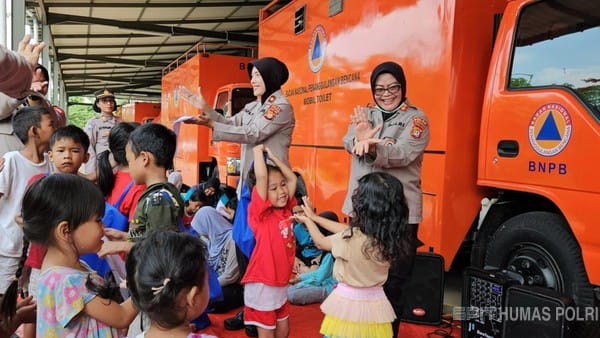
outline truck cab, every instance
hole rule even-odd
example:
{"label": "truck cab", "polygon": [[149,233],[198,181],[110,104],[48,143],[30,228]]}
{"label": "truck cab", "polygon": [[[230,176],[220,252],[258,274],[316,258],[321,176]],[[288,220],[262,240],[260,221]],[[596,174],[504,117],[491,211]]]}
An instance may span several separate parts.
{"label": "truck cab", "polygon": [[[210,155],[216,162],[215,175],[222,181],[220,182],[236,188],[240,172],[240,143],[222,141],[216,142],[211,141],[210,150]],[[243,109],[245,105],[257,99],[253,94],[252,86],[248,83],[232,83],[219,88],[215,97],[214,109],[225,117],[233,117]]]}

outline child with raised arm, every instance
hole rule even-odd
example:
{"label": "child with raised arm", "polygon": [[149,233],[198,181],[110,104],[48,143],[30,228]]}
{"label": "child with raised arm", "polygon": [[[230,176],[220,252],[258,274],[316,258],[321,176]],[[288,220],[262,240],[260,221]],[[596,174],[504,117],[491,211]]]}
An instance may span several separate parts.
{"label": "child with raised arm", "polygon": [[160,338],[164,337],[181,338],[204,338],[215,337],[191,332],[189,322],[204,312],[209,300],[208,273],[206,269],[206,247],[200,239],[189,234],[169,231],[151,233],[134,246],[127,258],[126,266],[127,270],[127,283],[131,293],[134,304],[149,317],[151,323],[149,329],[137,336],[137,338]]}
{"label": "child with raised arm", "polygon": [[118,291],[118,286],[106,282],[79,260],[80,255],[98,251],[102,246],[103,227],[101,218],[104,213],[104,199],[101,192],[93,183],[77,175],[57,173],[39,179],[30,186],[24,196],[22,212],[25,236],[32,242],[46,245],[48,249],[44,259],[36,296],[38,300],[37,321],[36,333],[57,337],[77,336],[84,337],[123,337],[121,329],[127,328],[137,313],[130,299],[119,305],[109,297]]}
{"label": "child with raised arm", "polygon": [[[257,325],[259,337],[287,337],[289,332],[289,304],[287,298],[287,288],[294,261],[295,251],[295,241],[293,233],[292,215],[291,210],[296,203],[295,192],[297,179],[292,170],[263,145],[253,147],[254,159],[254,168],[256,180],[248,210],[248,221],[256,239],[256,244],[246,272],[242,280],[244,286],[244,321],[246,325]],[[267,156],[275,165],[267,165],[262,152],[266,152]]]}
{"label": "child with raised arm", "polygon": [[[383,285],[387,278],[390,264],[395,260],[410,255],[414,246],[408,224],[408,209],[401,182],[392,175],[381,172],[375,172],[366,175],[359,179],[357,188],[352,197],[353,209],[349,227],[315,215],[309,201],[305,198],[304,210],[306,215],[295,215],[296,219],[305,223],[316,245],[320,248],[331,252],[335,260],[333,271],[334,278],[338,281],[338,285],[322,304],[320,309],[326,314],[319,333],[329,337],[344,338],[392,338],[392,323],[395,318],[395,313],[383,290]],[[336,234],[326,237],[321,234],[314,220]]]}

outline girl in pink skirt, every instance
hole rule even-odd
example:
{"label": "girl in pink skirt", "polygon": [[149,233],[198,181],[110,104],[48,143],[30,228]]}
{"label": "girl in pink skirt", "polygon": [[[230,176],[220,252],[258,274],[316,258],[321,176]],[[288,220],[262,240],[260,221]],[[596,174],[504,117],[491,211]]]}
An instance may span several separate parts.
{"label": "girl in pink skirt", "polygon": [[[380,171],[366,175],[359,179],[359,184],[352,197],[353,210],[350,225],[335,222],[316,215],[312,206],[305,196],[303,208],[306,215],[298,215],[294,217],[306,225],[315,243],[320,249],[330,251],[335,259],[333,275],[339,284],[323,303],[320,309],[326,314],[319,333],[331,338],[388,338],[392,336],[391,322],[395,319],[394,311],[385,294],[382,287],[388,276],[389,267],[392,261],[410,254],[411,244],[410,230],[407,226],[408,209],[401,182],[392,175]],[[335,234],[325,237],[318,229],[316,223]]]}

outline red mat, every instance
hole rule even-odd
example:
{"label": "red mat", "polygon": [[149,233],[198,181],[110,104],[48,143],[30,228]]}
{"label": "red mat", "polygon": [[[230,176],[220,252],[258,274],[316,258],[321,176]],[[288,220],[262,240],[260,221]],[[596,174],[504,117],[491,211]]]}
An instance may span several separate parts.
{"label": "red mat", "polygon": [[[289,338],[321,338],[319,331],[320,326],[323,316],[319,308],[319,304],[314,304],[310,305],[298,306],[290,305],[290,331]],[[212,324],[205,329],[199,332],[209,334],[222,338],[246,338],[245,330],[231,331],[225,330],[223,326],[223,320],[236,314],[238,310],[223,314],[209,314]],[[427,338],[429,334],[440,328],[435,326],[421,325],[401,322],[399,337],[414,338]],[[444,336],[440,330],[440,335],[431,335],[431,337],[460,337],[460,329],[456,327],[452,330],[452,335],[448,335]],[[449,333],[450,328],[442,329]]]}

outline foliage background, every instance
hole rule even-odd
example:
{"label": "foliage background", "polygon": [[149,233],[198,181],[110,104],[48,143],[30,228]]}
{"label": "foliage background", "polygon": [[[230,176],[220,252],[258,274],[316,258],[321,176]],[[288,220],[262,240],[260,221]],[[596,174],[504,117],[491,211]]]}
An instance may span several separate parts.
{"label": "foliage background", "polygon": [[[93,110],[92,106],[94,102],[94,98],[84,97],[78,97],[70,97],[69,100],[67,112],[68,120],[68,124],[75,125],[83,129],[88,119],[92,117],[96,114]],[[117,99],[117,103],[118,107],[119,107],[128,102]],[[119,109],[115,114],[121,113]]]}

